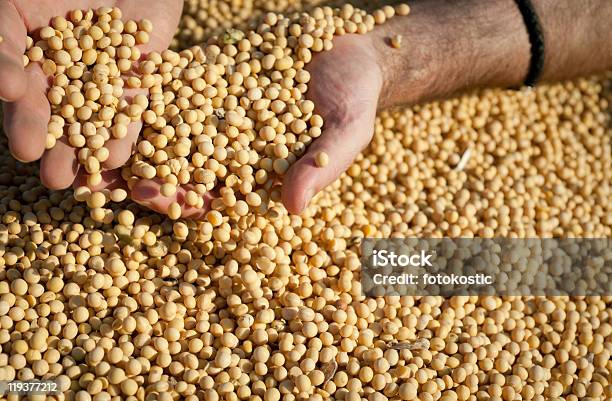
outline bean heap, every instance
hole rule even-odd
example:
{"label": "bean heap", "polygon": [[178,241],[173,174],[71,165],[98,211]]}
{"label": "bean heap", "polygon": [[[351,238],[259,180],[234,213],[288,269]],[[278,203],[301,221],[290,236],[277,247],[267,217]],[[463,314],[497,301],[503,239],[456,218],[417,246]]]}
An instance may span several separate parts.
{"label": "bean heap", "polygon": [[[55,17],[52,26],[41,29],[41,41],[27,51],[30,61],[43,61],[43,70],[54,75],[55,84],[48,94],[54,113],[49,124],[48,148],[53,147],[66,128],[69,144],[79,149],[79,159],[87,171],[89,188],[101,183],[100,164],[110,156],[103,143],[112,137],[119,139],[126,137],[128,123],[142,118],[145,125],[135,153],[121,173],[130,190],[141,179],[160,179],[162,196],[174,196],[181,184],[189,189],[183,198],[188,207],[203,208],[205,194],[216,188],[221,196],[213,208],[228,214],[244,216],[250,211],[264,212],[270,200],[278,200],[279,190],[273,188],[276,182],[303,153],[308,145],[322,133],[323,119],[314,112],[314,103],[304,97],[310,77],[304,66],[311,61],[313,53],[331,49],[333,36],[348,33],[366,33],[398,12],[407,16],[408,6],[384,7],[372,16],[347,4],[340,9],[316,8],[311,15],[299,13],[288,19],[279,14],[268,13],[257,29],[246,34],[238,30],[230,30],[204,47],[195,47],[178,53],[168,50],[161,53],[152,52],[137,66],[137,74],[127,79],[125,84],[131,89],[145,89],[149,96],[138,94],[131,105],[121,99],[123,80],[120,74],[132,72],[132,62],[141,56],[135,45],[147,43],[150,23],[142,20],[140,26],[133,21],[121,23],[119,9],[105,8],[85,13],[73,12],[69,21]],[[76,197],[92,206],[92,218],[99,221],[112,218],[111,210],[102,208],[108,200],[124,200],[126,193],[92,192],[86,187],[77,188]],[[182,210],[178,202],[172,202],[168,212],[172,219],[180,219]]]}
{"label": "bean heap", "polygon": [[[148,43],[152,25],[147,19],[137,23],[132,20],[122,22],[121,9],[104,7],[97,10],[74,10],[67,19],[61,16],[53,18],[51,25],[41,29],[39,33],[40,40],[35,42],[28,37],[25,63],[40,62],[44,73],[52,77],[52,85],[47,94],[52,113],[48,126],[46,148],[51,150],[62,136],[67,135],[67,143],[78,150],[78,159],[88,173],[88,185],[95,186],[102,182],[101,165],[109,158],[109,151],[105,145],[110,139],[122,139],[126,137],[129,123],[139,121],[148,104],[146,94],[134,94],[133,103],[129,104],[124,98],[124,89],[136,87],[140,80],[134,76],[125,80],[122,76],[132,71],[134,63],[142,56],[137,46]],[[127,194],[123,191],[112,196],[118,201],[124,200]]]}
{"label": "bean heap", "polygon": [[518,238],[579,237],[612,237],[612,132],[610,128],[610,78],[593,78],[535,88],[519,92],[488,90],[443,102],[435,102],[406,109],[381,112],[376,123],[375,134],[370,151],[360,155],[347,172],[326,191],[321,194],[309,213],[320,213],[327,207],[326,215],[339,217],[344,224],[363,223],[365,237],[509,237]]}
{"label": "bean heap", "polygon": [[176,50],[180,50],[201,44],[214,35],[222,34],[225,29],[247,29],[256,18],[260,18],[267,12],[279,12],[287,14],[293,11],[307,11],[315,5],[320,5],[324,2],[320,0],[308,0],[304,1],[286,0],[274,1],[262,0],[221,1],[217,0],[186,0],[184,4],[183,16],[177,33],[173,42],[173,46]]}
{"label": "bean heap", "polygon": [[369,11],[374,11],[393,2],[381,0],[355,1],[334,0],[328,1],[318,0],[204,0],[185,0],[183,14],[178,31],[171,46],[176,50],[181,50],[202,43],[213,36],[221,34],[228,28],[248,30],[256,27],[259,20],[264,17],[266,13],[273,12],[287,14],[298,11],[311,12],[315,7],[325,5],[333,7],[340,7],[348,3],[354,4],[360,8]]}
{"label": "bean heap", "polygon": [[56,379],[62,394],[46,397],[52,400],[229,400],[278,401],[339,399],[349,401],[609,400],[612,396],[610,357],[612,353],[611,297],[363,297],[360,284],[359,239],[365,236],[517,236],[611,236],[612,129],[610,123],[611,77],[598,77],[516,91],[486,90],[449,100],[380,113],[372,143],[338,181],[322,192],[302,216],[289,215],[273,196],[267,210],[242,216],[228,212],[217,202],[203,221],[173,220],[128,202],[110,204],[112,219],[92,219],[91,206],[75,200],[72,191],[48,191],[40,183],[36,164],[22,164],[11,157],[3,134],[0,139],[0,318],[0,380]]}

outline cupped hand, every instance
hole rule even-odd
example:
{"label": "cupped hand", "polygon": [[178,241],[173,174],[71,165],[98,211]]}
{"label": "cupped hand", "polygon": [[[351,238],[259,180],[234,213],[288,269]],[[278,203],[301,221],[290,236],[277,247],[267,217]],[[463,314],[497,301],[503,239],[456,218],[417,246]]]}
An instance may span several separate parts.
{"label": "cupped hand", "polygon": [[[143,56],[152,51],[163,51],[168,47],[178,25],[183,5],[183,0],[44,0],[35,2],[30,0],[0,0],[0,35],[4,39],[0,44],[0,98],[3,102],[4,112],[4,130],[8,138],[10,150],[14,157],[26,163],[41,159],[40,172],[42,183],[50,189],[64,189],[73,184],[82,185],[85,181],[77,159],[76,150],[68,145],[62,137],[51,150],[45,151],[47,126],[50,116],[50,106],[46,96],[50,83],[49,77],[45,76],[39,63],[32,63],[23,68],[23,55],[26,44],[26,35],[33,35],[41,28],[48,25],[54,16],[66,16],[70,10],[105,7],[119,7],[122,11],[124,20],[150,20],[154,27],[149,43],[140,47]],[[131,123],[126,138],[109,140],[105,145],[109,150],[110,156],[103,164],[103,182],[92,190],[125,186],[118,168],[128,160],[132,152],[142,126],[141,122]],[[185,188],[177,192],[176,198],[161,197],[159,182],[146,180],[137,184],[133,190],[132,199],[164,214],[169,204],[179,199]],[[128,99],[139,92],[126,89],[125,95]],[[185,206],[184,211],[185,218],[196,213]]]}
{"label": "cupped hand", "polygon": [[[315,194],[334,181],[347,169],[358,154],[368,145],[372,138],[379,99],[383,85],[383,74],[373,40],[369,35],[348,35],[334,38],[332,50],[315,55],[307,68],[311,75],[307,97],[314,102],[316,112],[324,118],[323,134],[311,144],[306,153],[291,168],[284,179],[282,193],[283,203],[291,213],[299,213],[304,209]],[[324,167],[316,167],[315,158],[320,151],[329,155],[329,163]]]}

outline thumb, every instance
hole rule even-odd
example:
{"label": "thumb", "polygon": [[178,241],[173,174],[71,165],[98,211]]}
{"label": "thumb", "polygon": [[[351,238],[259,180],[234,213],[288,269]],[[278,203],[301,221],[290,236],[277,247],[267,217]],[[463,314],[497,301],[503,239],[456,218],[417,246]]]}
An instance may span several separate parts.
{"label": "thumb", "polygon": [[[282,191],[282,202],[290,213],[300,214],[308,204],[314,195],[333,182],[346,170],[357,156],[369,143],[373,135],[375,112],[375,106],[373,110],[361,114],[344,126],[332,126],[325,129],[321,137],[315,140],[308,149],[307,153],[296,162],[290,169],[284,179]],[[322,152],[327,153],[330,162],[325,166],[319,168],[315,162],[317,155]]]}

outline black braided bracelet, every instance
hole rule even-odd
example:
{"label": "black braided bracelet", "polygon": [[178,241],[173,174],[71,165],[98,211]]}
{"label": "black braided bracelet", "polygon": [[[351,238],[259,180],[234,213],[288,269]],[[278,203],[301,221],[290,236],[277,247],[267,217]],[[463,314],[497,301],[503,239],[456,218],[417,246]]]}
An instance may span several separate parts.
{"label": "black braided bracelet", "polygon": [[516,0],[517,5],[523,17],[528,33],[531,46],[531,59],[528,73],[524,82],[524,85],[529,86],[534,86],[538,81],[544,68],[545,56],[545,50],[544,37],[541,23],[535,10],[531,0]]}

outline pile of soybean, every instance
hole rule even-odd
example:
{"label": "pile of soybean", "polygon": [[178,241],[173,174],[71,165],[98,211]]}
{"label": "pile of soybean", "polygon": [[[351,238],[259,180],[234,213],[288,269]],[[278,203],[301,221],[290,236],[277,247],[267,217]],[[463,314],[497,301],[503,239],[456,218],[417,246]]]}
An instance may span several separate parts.
{"label": "pile of soybean", "polygon": [[345,5],[350,4],[365,10],[372,12],[387,5],[396,5],[401,2],[397,0],[370,0],[366,1],[354,0],[267,0],[185,0],[179,28],[172,43],[172,49],[179,50],[201,44],[213,36],[223,34],[226,29],[240,29],[247,30],[255,28],[264,15],[269,12],[288,14],[295,12],[309,12],[319,6],[341,7]]}
{"label": "pile of soybean", "polygon": [[611,297],[400,297],[365,298],[359,282],[359,239],[363,237],[419,236],[612,237],[612,134],[609,102],[612,98],[609,78],[599,77],[517,91],[489,90],[407,109],[382,112],[376,120],[374,141],[336,183],[319,195],[302,216],[291,216],[272,198],[268,209],[241,215],[214,210],[202,221],[172,220],[128,202],[109,204],[113,220],[95,221],[88,206],[75,200],[72,191],[49,191],[39,184],[37,166],[14,161],[2,135],[0,185],[0,380],[57,379],[63,394],[47,398],[62,400],[329,400],[458,400],[608,400],[612,395],[610,380],[612,346]]}
{"label": "pile of soybean", "polygon": [[[122,21],[121,9],[115,8],[71,12],[67,21],[63,16],[54,18],[51,25],[41,29],[36,40],[28,38],[26,62],[41,62],[43,70],[52,77],[53,84],[46,95],[52,107],[48,126],[47,149],[53,149],[61,137],[76,151],[88,184],[76,189],[74,198],[88,203],[93,220],[110,223],[114,216],[112,210],[103,208],[108,201],[125,201],[126,189],[96,190],[103,181],[102,165],[110,156],[109,147],[117,148],[117,142],[126,139],[135,123],[145,122],[142,133],[135,142],[137,151],[120,172],[129,191],[144,180],[158,180],[161,184],[161,194],[169,200],[168,215],[173,219],[192,216],[205,206],[207,196],[214,189],[220,195],[210,207],[235,219],[253,212],[265,214],[271,201],[278,200],[280,191],[277,185],[289,168],[322,132],[323,118],[315,113],[313,102],[305,98],[311,76],[305,67],[316,53],[332,49],[334,36],[354,33],[365,34],[396,14],[409,15],[409,6],[402,4],[395,7],[386,6],[371,15],[350,5],[335,9],[328,7],[314,9],[311,14],[295,13],[289,17],[268,12],[256,29],[248,32],[232,29],[200,46],[181,51],[152,52],[142,57],[137,45],[147,43],[153,27],[150,21]],[[322,166],[328,156],[322,153],[317,158]],[[190,209],[186,212],[179,206],[182,198]],[[129,101],[124,97],[129,91],[134,91]]]}

